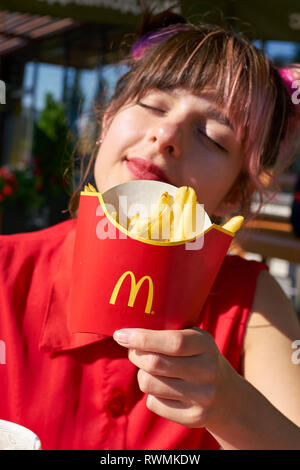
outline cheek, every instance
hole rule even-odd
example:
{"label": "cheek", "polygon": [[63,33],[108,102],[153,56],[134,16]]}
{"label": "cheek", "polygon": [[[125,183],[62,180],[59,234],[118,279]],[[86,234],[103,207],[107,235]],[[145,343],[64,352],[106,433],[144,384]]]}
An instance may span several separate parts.
{"label": "cheek", "polygon": [[110,149],[114,149],[125,148],[136,141],[140,138],[140,132],[143,128],[143,124],[140,119],[138,119],[137,113],[131,108],[123,111],[116,116],[111,124],[103,141],[104,146],[108,146],[109,144]]}
{"label": "cheek", "polygon": [[240,165],[234,165],[229,161],[210,158],[206,154],[206,158],[197,162],[193,167],[190,173],[191,177],[186,180],[190,185],[194,187],[197,193],[199,203],[202,203],[207,213],[211,215],[214,211],[225,198],[235,181],[239,173]]}

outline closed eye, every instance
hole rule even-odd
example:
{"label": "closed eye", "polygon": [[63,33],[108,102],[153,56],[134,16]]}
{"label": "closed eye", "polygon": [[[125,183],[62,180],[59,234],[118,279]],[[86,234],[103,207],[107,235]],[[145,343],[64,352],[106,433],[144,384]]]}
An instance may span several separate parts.
{"label": "closed eye", "polygon": [[217,142],[208,136],[204,130],[200,128],[199,127],[198,131],[200,134],[207,138],[210,142],[211,143],[217,147],[222,151],[226,153],[228,153],[228,151],[222,146]]}
{"label": "closed eye", "polygon": [[144,108],[149,109],[162,113],[164,113],[164,110],[148,105],[140,101],[138,101],[138,105]]}
{"label": "closed eye", "polygon": [[[200,134],[207,138],[210,143],[214,145],[219,149],[225,153],[229,153],[228,152],[224,147],[214,140],[208,136],[204,130],[200,128],[199,127],[198,131]],[[153,106],[148,105],[140,101],[138,101],[138,105],[146,109],[151,109],[149,110],[155,111],[160,113],[164,113],[165,111],[159,108],[157,108]]]}

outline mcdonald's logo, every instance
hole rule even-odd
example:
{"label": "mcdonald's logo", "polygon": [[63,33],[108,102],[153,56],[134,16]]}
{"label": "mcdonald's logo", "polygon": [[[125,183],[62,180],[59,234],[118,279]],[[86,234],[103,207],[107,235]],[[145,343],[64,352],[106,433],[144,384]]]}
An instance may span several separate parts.
{"label": "mcdonald's logo", "polygon": [[109,304],[115,304],[116,299],[122,284],[126,277],[130,275],[131,281],[130,295],[129,297],[128,306],[133,307],[138,292],[140,288],[144,281],[148,281],[148,296],[145,311],[145,313],[151,313],[152,304],[153,300],[153,283],[151,277],[147,275],[144,276],[136,283],[135,275],[130,271],[126,271],[126,272],[122,274],[115,286],[110,299]]}

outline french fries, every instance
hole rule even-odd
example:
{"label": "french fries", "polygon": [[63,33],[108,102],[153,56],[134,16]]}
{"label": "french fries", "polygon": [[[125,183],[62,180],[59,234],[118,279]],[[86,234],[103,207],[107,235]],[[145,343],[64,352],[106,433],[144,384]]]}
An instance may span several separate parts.
{"label": "french fries", "polygon": [[239,230],[244,221],[244,217],[240,216],[236,216],[232,218],[221,227],[223,228],[233,233],[234,233]]}
{"label": "french fries", "polygon": [[170,196],[168,192],[164,192],[161,196],[154,210],[149,217],[141,218],[138,213],[129,220],[128,230],[133,235],[142,238],[159,240],[171,242],[191,239],[195,236],[196,206],[197,201],[196,194],[193,188],[184,186],[177,189],[174,198]]}
{"label": "french fries", "polygon": [[[141,217],[138,212],[127,221],[127,229],[133,236],[148,239],[159,240],[168,242],[190,240],[196,237],[196,218],[197,198],[193,187],[183,186],[177,189],[174,198],[165,191],[160,197],[149,217]],[[237,232],[243,223],[245,217],[239,216],[235,216],[225,223],[222,228],[233,233]],[[83,188],[87,192],[98,192],[90,183]],[[118,222],[118,213],[115,211],[110,214],[113,219]]]}
{"label": "french fries", "polygon": [[161,196],[157,204],[149,217],[145,217],[141,218],[138,213],[130,219],[128,229],[132,235],[138,236],[142,238],[153,239],[159,239],[163,236],[162,231],[165,230],[166,226],[170,226],[170,218],[171,214],[170,201],[170,196],[168,192],[164,192]]}
{"label": "french fries", "polygon": [[89,184],[84,186],[84,191],[89,192],[97,192],[97,191],[94,187],[94,186],[89,183],[87,183]]}
{"label": "french fries", "polygon": [[[130,219],[128,226],[128,230],[133,235],[149,239],[157,239],[169,242],[178,241],[191,240],[197,235],[196,230],[196,215],[197,199],[195,191],[192,187],[183,186],[178,188],[175,194],[173,203],[171,196],[166,192],[162,194],[155,209],[150,217],[140,218],[138,213]],[[244,217],[240,216],[235,216],[223,225],[222,228],[233,233],[237,232],[243,224]]]}
{"label": "french fries", "polygon": [[196,207],[197,199],[195,191],[192,187],[182,186],[176,192],[174,199],[174,204],[172,210],[174,215],[173,219],[172,230],[171,234],[170,241],[177,241],[186,240],[192,238],[195,234]]}

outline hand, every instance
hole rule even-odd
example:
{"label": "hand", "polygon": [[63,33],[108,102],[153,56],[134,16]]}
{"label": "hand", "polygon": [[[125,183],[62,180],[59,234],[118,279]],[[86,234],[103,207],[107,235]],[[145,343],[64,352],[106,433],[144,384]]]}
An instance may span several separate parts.
{"label": "hand", "polygon": [[128,355],[129,360],[139,368],[137,376],[140,389],[148,395],[146,404],[148,409],[165,418],[191,428],[207,427],[220,421],[224,423],[230,411],[230,391],[234,385],[234,376],[238,375],[218,349],[212,336],[205,331],[195,327],[191,329],[179,330],[161,330],[133,329],[119,330],[114,333],[114,339],[121,345],[129,348]]}

